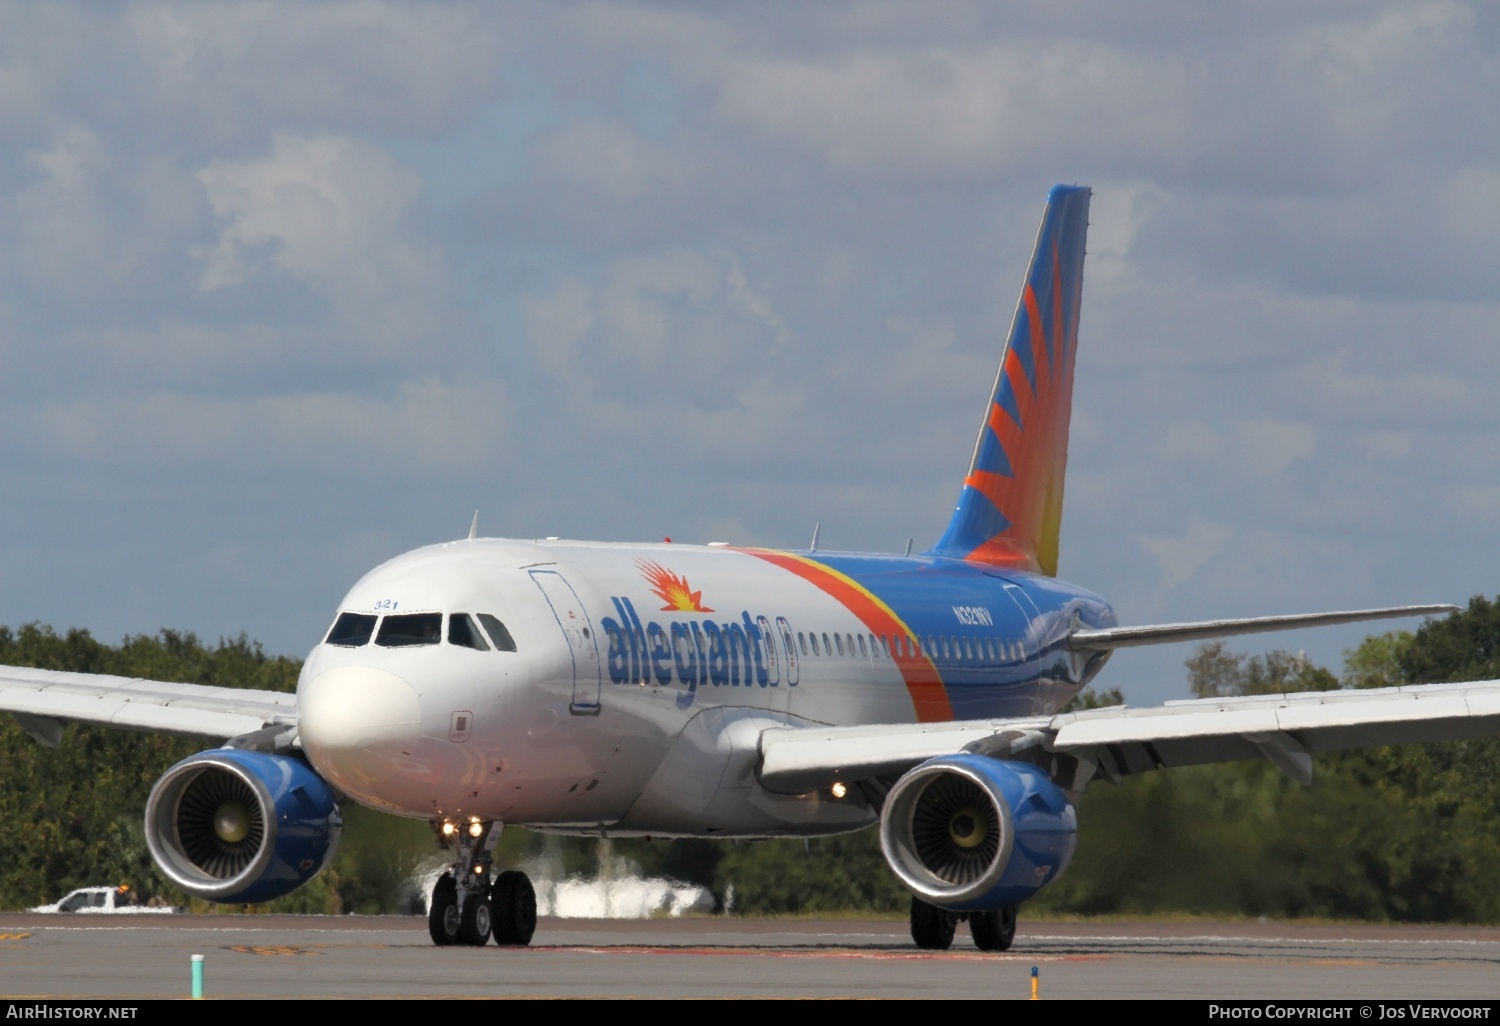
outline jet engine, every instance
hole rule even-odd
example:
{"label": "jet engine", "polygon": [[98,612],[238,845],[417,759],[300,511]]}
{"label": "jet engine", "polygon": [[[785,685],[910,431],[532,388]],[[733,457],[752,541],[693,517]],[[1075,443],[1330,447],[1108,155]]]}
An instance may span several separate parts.
{"label": "jet engine", "polygon": [[980,911],[1015,906],[1046,886],[1066,868],[1076,845],[1076,809],[1058,787],[1035,765],[970,754],[932,758],[901,777],[885,798],[879,837],[886,860],[903,884],[924,901],[955,911]]}
{"label": "jet engine", "polygon": [[196,754],[171,767],[153,787],[146,806],[145,832],[151,854],[166,876],[190,895],[221,903],[261,902],[278,897],[306,883],[331,861],[342,831],[341,816],[332,790],[305,763],[290,757],[233,749],[219,749]]}

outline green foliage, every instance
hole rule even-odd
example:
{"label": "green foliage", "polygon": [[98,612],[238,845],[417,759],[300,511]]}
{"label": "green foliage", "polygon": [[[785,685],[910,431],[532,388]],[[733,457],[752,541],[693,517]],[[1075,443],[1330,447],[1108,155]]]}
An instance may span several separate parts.
{"label": "green foliage", "polygon": [[1186,662],[1190,689],[1197,698],[1224,697],[1338,689],[1340,683],[1329,671],[1314,664],[1304,655],[1277,649],[1256,657],[1229,651],[1223,640],[1204,643]]}
{"label": "green foliage", "polygon": [[1345,663],[1341,686],[1345,688],[1371,689],[1398,686],[1407,682],[1401,669],[1401,656],[1413,643],[1413,635],[1405,630],[1369,636],[1354,649],[1344,651]]}
{"label": "green foliage", "polygon": [[1073,864],[1059,882],[1032,901],[1034,909],[1088,914],[1181,912],[1230,915],[1305,916],[1380,920],[1490,922],[1500,920],[1500,892],[1487,869],[1500,857],[1500,835],[1484,793],[1490,786],[1473,787],[1468,775],[1482,768],[1467,763],[1440,770],[1421,745],[1319,757],[1313,787],[1303,789],[1265,762],[1196,767],[1130,777],[1120,788],[1094,787],[1079,806],[1080,840]]}
{"label": "green foliage", "polygon": [[[1500,739],[1486,739],[1359,750],[1318,756],[1312,787],[1301,788],[1265,762],[1195,767],[1129,777],[1120,788],[1093,787],[1080,802],[1080,842],[1074,862],[1062,879],[1030,904],[1040,910],[1098,913],[1188,912],[1206,914],[1339,917],[1378,920],[1500,922],[1500,886],[1492,872],[1500,851]],[[1477,597],[1463,613],[1429,622],[1417,632],[1373,636],[1346,654],[1342,687],[1372,688],[1412,683],[1500,677],[1500,605]],[[1200,697],[1338,688],[1341,682],[1304,659],[1281,652],[1250,658],[1217,642],[1201,646],[1188,662],[1190,688]]]}
{"label": "green foliage", "polygon": [[1430,620],[1419,629],[1412,643],[1399,654],[1399,661],[1403,675],[1408,682],[1441,682],[1494,679],[1500,676],[1500,600],[1490,601],[1481,596],[1474,596],[1466,610],[1441,619]]}
{"label": "green foliage", "polygon": [[1084,711],[1099,708],[1117,706],[1125,704],[1123,693],[1117,688],[1112,688],[1102,691],[1096,690],[1092,687],[1088,687],[1077,695],[1064,706],[1061,712],[1068,713]]}
{"label": "green foliage", "polygon": [[742,843],[730,847],[719,863],[716,893],[724,894],[733,886],[733,912],[746,914],[826,913],[853,910],[892,912],[908,908],[911,895],[895,881],[881,854],[876,830],[872,828],[858,832],[808,840],[772,840]]}
{"label": "green foliage", "polygon": [[[1500,885],[1491,870],[1500,860],[1500,740],[1484,739],[1319,755],[1312,787],[1298,786],[1266,762],[1196,767],[1130,777],[1118,789],[1096,784],[1081,799],[1079,849],[1067,874],[1028,905],[1037,912],[1307,916],[1409,921],[1500,922]],[[68,725],[61,749],[41,748],[6,717],[0,717],[0,824],[0,906],[14,908],[53,900],[76,886],[121,882],[179,905],[188,903],[159,876],[146,851],[141,819],[148,789],[168,766],[205,746],[194,741]],[[733,893],[736,913],[901,912],[909,900],[880,855],[876,830],[804,841],[613,840],[603,844],[614,872],[622,868]],[[1342,681],[1301,656],[1279,650],[1253,657],[1210,642],[1188,659],[1189,688],[1201,697],[1393,686],[1401,683],[1500,678],[1500,604],[1477,596],[1465,611],[1417,630],[1372,636],[1346,654]],[[14,631],[0,626],[0,663],[292,691],[301,664],[267,656],[244,636],[207,647],[191,635],[167,631],[109,646],[76,629],[61,635],[33,623]],[[251,910],[373,914],[409,910],[414,897],[409,878],[438,852],[428,826],[344,803],[345,835],[331,868],[303,889]],[[563,876],[596,877],[600,868],[600,840],[546,835],[507,828],[497,854],[504,865],[541,860]],[[1118,689],[1083,692],[1067,708],[1088,709],[1122,702]],[[241,911],[194,902],[199,910]]]}
{"label": "green foliage", "polygon": [[[4,785],[0,792],[0,906],[25,907],[52,901],[73,888],[90,885],[128,883],[146,898],[159,896],[176,905],[186,899],[162,877],[149,856],[144,837],[144,803],[154,782],[171,765],[205,746],[193,740],[68,724],[58,749],[43,748],[26,735],[9,716],[0,716],[0,766],[4,767]],[[157,637],[128,637],[118,648],[98,642],[86,631],[74,629],[61,636],[48,627],[30,623],[16,630],[0,626],[0,664],[292,691],[301,664],[293,660],[270,658],[243,636],[208,648],[192,635],[163,630]]]}
{"label": "green foliage", "polygon": [[[64,727],[61,747],[49,750],[29,738],[9,716],[0,716],[0,760],[4,781],[0,795],[0,908],[27,907],[52,901],[80,886],[127,883],[143,896],[207,911],[239,911],[190,900],[159,874],[144,840],[144,804],[152,786],[168,767],[207,746],[202,741],[71,724]],[[75,628],[61,636],[46,626],[28,624],[16,630],[0,626],[0,664],[280,691],[294,691],[301,661],[269,656],[243,635],[208,647],[193,635],[164,630],[155,636],[128,637],[118,646],[110,646]],[[436,847],[424,822],[397,819],[345,802],[345,835],[331,867],[308,885],[254,911],[373,912],[398,910],[412,868]]]}

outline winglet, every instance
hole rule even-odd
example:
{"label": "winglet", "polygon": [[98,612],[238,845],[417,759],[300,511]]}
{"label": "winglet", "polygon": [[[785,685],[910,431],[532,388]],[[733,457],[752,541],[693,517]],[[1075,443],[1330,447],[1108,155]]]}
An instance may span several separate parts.
{"label": "winglet", "polygon": [[1051,190],[999,370],[954,515],[943,537],[929,554],[1056,575],[1057,559],[1090,192],[1089,188],[1058,185]]}

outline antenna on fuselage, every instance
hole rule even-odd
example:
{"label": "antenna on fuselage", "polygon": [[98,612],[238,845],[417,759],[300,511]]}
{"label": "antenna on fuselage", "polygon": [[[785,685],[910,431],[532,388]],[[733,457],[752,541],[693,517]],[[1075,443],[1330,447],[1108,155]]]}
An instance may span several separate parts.
{"label": "antenna on fuselage", "polygon": [[905,549],[904,556],[910,557],[912,550],[914,539],[908,538]]}
{"label": "antenna on fuselage", "polygon": [[819,532],[822,523],[816,522],[809,549],[809,553],[815,552],[817,549]]}
{"label": "antenna on fuselage", "polygon": [[473,516],[468,536],[468,540],[472,541],[477,539],[477,534],[479,511],[476,509]]}

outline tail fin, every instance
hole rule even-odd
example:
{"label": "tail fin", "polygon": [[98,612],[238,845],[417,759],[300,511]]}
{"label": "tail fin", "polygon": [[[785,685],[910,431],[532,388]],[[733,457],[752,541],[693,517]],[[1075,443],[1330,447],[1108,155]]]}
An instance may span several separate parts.
{"label": "tail fin", "polygon": [[1051,190],[996,381],[954,515],[932,555],[1056,574],[1090,189],[1058,185]]}

